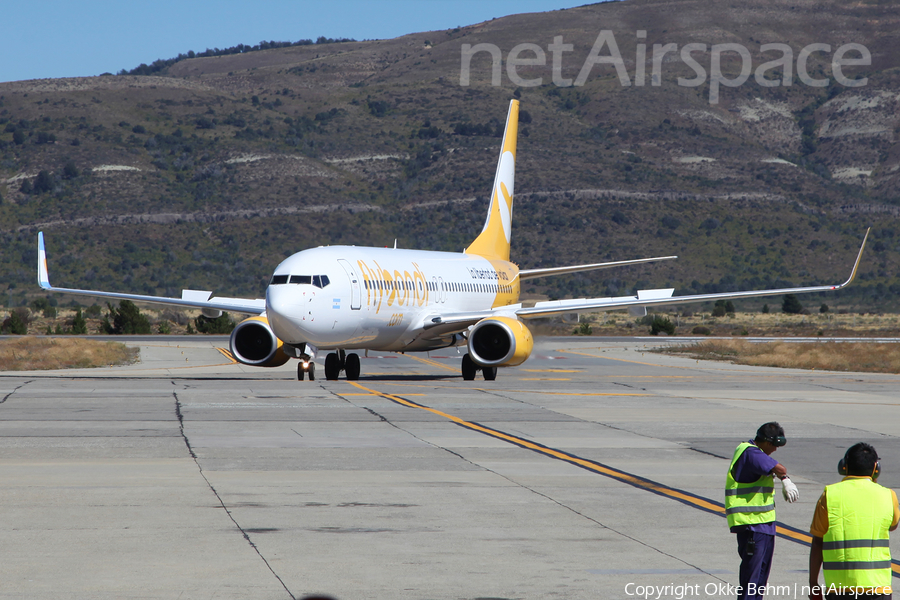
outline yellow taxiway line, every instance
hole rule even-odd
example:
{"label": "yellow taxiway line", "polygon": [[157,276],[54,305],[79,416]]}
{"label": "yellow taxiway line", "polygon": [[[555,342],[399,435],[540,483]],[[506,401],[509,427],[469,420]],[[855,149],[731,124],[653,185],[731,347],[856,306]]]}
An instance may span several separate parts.
{"label": "yellow taxiway line", "polygon": [[[714,514],[725,517],[724,504],[692,493],[665,485],[570,453],[545,446],[536,442],[470,421],[461,418],[390,393],[378,391],[355,382],[348,382],[353,386],[370,394],[378,396],[407,407],[423,410],[442,417],[462,427],[512,444],[611,478],[661,496],[670,498],[692,507]],[[791,526],[776,521],[776,534],[789,540],[809,546],[812,539],[808,533]],[[900,562],[892,560],[892,569],[894,577],[900,577]]]}

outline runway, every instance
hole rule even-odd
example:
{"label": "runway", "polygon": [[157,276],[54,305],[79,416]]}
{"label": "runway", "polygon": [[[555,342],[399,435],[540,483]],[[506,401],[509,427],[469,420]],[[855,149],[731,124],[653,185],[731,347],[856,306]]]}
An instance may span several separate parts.
{"label": "runway", "polygon": [[143,362],[132,366],[78,371],[0,374],[0,533],[5,551],[0,566],[0,598],[167,598],[298,599],[316,593],[350,599],[583,599],[643,597],[639,590],[653,585],[653,598],[732,598],[739,558],[721,510],[725,471],[736,444],[752,437],[760,423],[777,419],[786,429],[788,445],[775,453],[800,489],[801,500],[791,506],[777,497],[780,527],[770,585],[783,586],[767,597],[803,597],[808,555],[805,534],[822,487],[839,479],[835,465],[852,442],[870,441],[883,457],[882,484],[895,488],[900,480],[900,402],[895,395],[900,376],[799,371],[735,366],[649,353],[655,339],[541,338],[531,360],[518,368],[501,370],[495,382],[463,382],[455,349],[424,355],[369,354],[358,382],[296,382],[294,363],[272,370],[235,365],[216,348],[222,341],[137,339]]}

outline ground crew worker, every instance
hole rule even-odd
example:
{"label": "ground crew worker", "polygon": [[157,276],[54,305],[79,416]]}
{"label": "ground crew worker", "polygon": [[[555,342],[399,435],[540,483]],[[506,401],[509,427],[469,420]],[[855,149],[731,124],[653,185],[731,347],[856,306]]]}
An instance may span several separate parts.
{"label": "ground crew worker", "polygon": [[[826,486],[817,503],[810,531],[812,538],[809,560],[810,600],[846,598],[890,598],[892,576],[889,531],[894,531],[900,522],[900,509],[895,492],[876,483],[880,470],[880,461],[872,445],[860,442],[849,448],[838,465],[838,472],[844,476],[841,482]],[[824,567],[824,587],[818,585],[818,573]]]}
{"label": "ground crew worker", "polygon": [[726,475],[725,504],[727,521],[732,532],[737,534],[738,552],[741,559],[738,594],[738,600],[762,599],[770,571],[776,532],[774,494],[774,476],[782,480],[784,498],[791,503],[799,499],[799,491],[788,477],[786,468],[770,456],[778,448],[786,444],[783,428],[776,422],[770,422],[759,427],[754,440],[738,444]]}

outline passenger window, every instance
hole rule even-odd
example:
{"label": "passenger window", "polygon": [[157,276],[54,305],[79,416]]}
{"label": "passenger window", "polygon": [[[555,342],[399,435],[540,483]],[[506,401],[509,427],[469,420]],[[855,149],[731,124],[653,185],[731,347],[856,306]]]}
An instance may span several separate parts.
{"label": "passenger window", "polygon": [[274,275],[271,280],[270,285],[286,284],[288,281],[288,275]]}

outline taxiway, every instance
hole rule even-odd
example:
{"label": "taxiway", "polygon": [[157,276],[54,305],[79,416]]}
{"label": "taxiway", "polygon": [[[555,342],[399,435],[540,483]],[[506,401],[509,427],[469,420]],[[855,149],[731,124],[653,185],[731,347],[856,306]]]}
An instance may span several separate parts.
{"label": "taxiway", "polygon": [[663,588],[662,598],[676,598],[678,584],[699,592],[687,598],[726,598],[737,579],[738,555],[722,514],[724,474],[735,446],[769,419],[782,423],[789,443],[775,454],[800,488],[801,500],[791,506],[777,497],[780,527],[770,585],[794,587],[806,583],[807,531],[822,486],[840,479],[835,468],[845,449],[857,441],[872,442],[883,459],[882,485],[900,484],[900,376],[752,368],[665,356],[647,351],[658,340],[540,339],[533,358],[519,368],[502,370],[495,382],[461,380],[456,350],[422,355],[371,355],[363,360],[359,382],[297,382],[293,365],[271,370],[238,366],[216,349],[222,340],[137,340],[143,361],[133,366],[79,371],[0,374],[0,533],[5,551],[0,566],[0,598],[167,598],[298,599],[318,592],[338,599],[629,598],[643,585]]}

